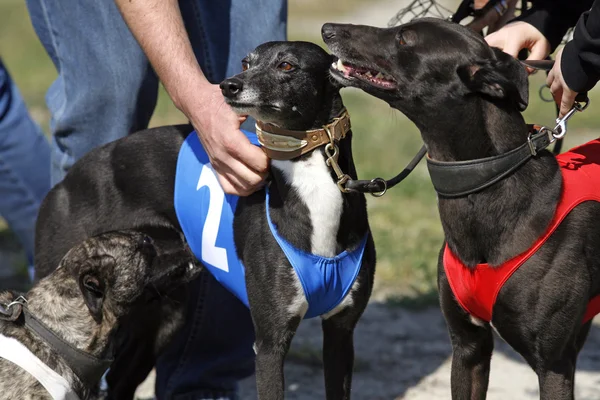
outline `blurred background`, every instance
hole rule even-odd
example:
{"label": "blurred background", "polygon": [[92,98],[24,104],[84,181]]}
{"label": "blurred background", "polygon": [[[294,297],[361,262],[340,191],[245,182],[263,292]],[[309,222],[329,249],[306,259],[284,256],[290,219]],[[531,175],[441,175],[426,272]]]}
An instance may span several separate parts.
{"label": "blurred background", "polygon": [[[425,163],[421,163],[410,177],[381,198],[368,197],[369,213],[378,255],[374,301],[359,326],[357,352],[357,375],[354,386],[357,399],[379,399],[402,398],[419,399],[450,398],[447,390],[449,375],[446,370],[439,378],[426,377],[448,363],[450,348],[443,322],[437,308],[436,269],[437,255],[443,240],[436,204],[436,197],[427,174]],[[386,104],[355,89],[343,89],[342,95],[352,118],[355,158],[360,178],[391,177],[401,170],[422,145],[417,129],[406,117]],[[35,120],[48,132],[49,114],[45,105],[44,94],[55,77],[55,70],[34,33],[23,0],[0,0],[0,54],[22,93]],[[409,0],[290,0],[289,5],[289,40],[306,40],[321,44],[320,27],[325,22],[347,22],[384,26]],[[290,354],[292,372],[287,382],[290,398],[323,398],[321,390],[309,391],[306,386],[313,382],[321,388],[320,343],[312,333],[319,322],[310,322],[306,331],[301,331]],[[597,110],[598,91],[590,92],[591,106],[586,112],[578,114],[569,122],[569,130],[563,150],[598,136],[600,116]],[[0,218],[0,284],[14,288],[15,282],[1,279],[10,266],[18,266],[20,283],[26,278],[26,262],[17,241]],[[537,382],[527,366],[503,346],[507,363],[500,373],[493,369],[492,374],[498,388],[517,387],[516,380],[527,377],[527,383],[522,392],[536,398]],[[528,122],[554,126],[555,113],[554,104],[542,101],[538,93],[546,77],[539,72],[530,78],[530,105],[524,114]],[[162,90],[151,126],[179,123],[186,121]],[[419,394],[409,389],[421,382],[433,391],[438,385],[446,395],[437,398],[430,390]],[[488,398],[531,398],[499,391],[495,396],[493,390]],[[454,10],[459,1],[448,0],[441,3]],[[597,386],[600,379],[594,368],[592,380]],[[579,391],[580,398],[597,398],[597,391],[588,397]],[[590,341],[600,341],[592,332]],[[594,354],[592,360],[600,360],[600,354]],[[431,345],[425,349],[424,340]]]}

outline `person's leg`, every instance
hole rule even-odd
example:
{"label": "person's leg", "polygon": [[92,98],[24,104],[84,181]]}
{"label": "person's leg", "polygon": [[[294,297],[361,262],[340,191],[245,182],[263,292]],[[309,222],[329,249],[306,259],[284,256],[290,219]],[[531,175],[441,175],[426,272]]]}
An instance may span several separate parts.
{"label": "person's leg", "polygon": [[50,181],[49,167],[50,163],[50,146],[38,125],[33,121],[17,88],[0,59],[0,214],[6,221],[21,243],[25,251],[29,264],[33,263],[35,223],[40,204],[49,189]]}
{"label": "person's leg", "polygon": [[[201,278],[192,284],[191,290],[192,294],[185,326],[159,361],[157,368],[156,397],[161,400],[232,399],[237,397],[237,381],[252,374],[254,369],[254,353],[252,347],[254,340],[253,326],[248,309],[212,277],[208,272],[204,272]],[[208,79],[217,84],[226,77],[241,72],[241,59],[262,42],[286,39],[287,4],[285,0],[198,0],[193,2],[180,2],[186,25],[198,59]],[[243,127],[253,131],[253,122]]]}
{"label": "person's leg", "polygon": [[114,1],[82,0],[26,0],[34,29],[57,69],[58,77],[47,92],[46,100],[51,113],[52,151],[52,184],[59,182],[74,163],[86,153],[94,148],[125,136],[132,132],[146,128],[156,104],[158,82],[146,57],[120,15]]}

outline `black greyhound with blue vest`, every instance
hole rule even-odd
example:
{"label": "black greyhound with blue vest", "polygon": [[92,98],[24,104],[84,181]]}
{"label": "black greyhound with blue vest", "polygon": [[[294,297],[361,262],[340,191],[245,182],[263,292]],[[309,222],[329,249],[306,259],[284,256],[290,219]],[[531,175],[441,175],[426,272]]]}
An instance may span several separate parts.
{"label": "black greyhound with blue vest", "polygon": [[[280,399],[284,397],[283,361],[299,323],[304,317],[321,315],[324,338],[324,362],[327,399],[349,399],[353,364],[353,331],[370,298],[375,268],[375,250],[368,223],[365,197],[359,193],[346,193],[343,184],[346,179],[357,179],[352,155],[350,123],[339,93],[340,86],[328,76],[332,57],[316,45],[304,42],[272,42],[260,46],[243,61],[243,72],[221,84],[226,101],[238,112],[256,117],[259,142],[272,159],[270,178],[265,188],[245,198],[234,198],[223,193],[195,134],[187,127],[161,127],[137,133],[91,152],[74,165],[62,182],[52,189],[42,205],[37,227],[36,263],[38,278],[48,274],[71,246],[89,235],[114,229],[175,229],[185,235],[192,250],[209,270],[244,302],[249,305],[256,332],[256,370],[259,399]],[[109,380],[115,398],[130,398],[143,373],[132,379],[133,370],[148,372],[153,360],[146,359],[140,368],[134,361],[118,355]],[[140,347],[150,337],[148,348],[157,347],[143,325],[137,335]],[[228,279],[234,273],[239,273],[243,280]]]}
{"label": "black greyhound with blue vest", "polygon": [[446,241],[437,267],[441,307],[448,325],[453,351],[451,383],[453,399],[482,399],[486,397],[493,344],[492,327],[525,358],[538,375],[541,399],[573,399],[576,359],[589,331],[592,316],[599,311],[600,277],[600,141],[593,141],[556,158],[546,148],[560,133],[552,129],[527,127],[521,114],[528,102],[528,77],[523,65],[498,49],[489,48],[481,36],[462,26],[438,19],[422,19],[390,29],[350,25],[328,24],[323,26],[322,35],[327,45],[339,59],[332,69],[332,76],[344,85],[357,87],[383,100],[402,112],[416,124],[428,149],[428,168],[438,196],[438,205]]}

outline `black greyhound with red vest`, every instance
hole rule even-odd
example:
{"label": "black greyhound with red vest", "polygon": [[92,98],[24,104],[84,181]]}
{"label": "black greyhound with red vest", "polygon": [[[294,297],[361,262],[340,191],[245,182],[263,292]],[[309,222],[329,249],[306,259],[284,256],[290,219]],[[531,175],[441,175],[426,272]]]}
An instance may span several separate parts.
{"label": "black greyhound with red vest", "polygon": [[[600,142],[593,142],[557,160],[545,147],[552,141],[552,131],[530,131],[521,114],[528,102],[527,73],[518,61],[486,44],[481,36],[462,26],[441,20],[424,19],[393,28],[385,29],[363,26],[328,24],[323,26],[322,35],[327,45],[340,60],[331,66],[332,76],[344,85],[357,87],[385,101],[408,116],[418,127],[428,150],[430,173],[439,196],[439,210],[446,240],[440,256],[438,280],[441,306],[448,325],[453,349],[452,372],[452,399],[482,399],[486,397],[493,344],[492,327],[524,357],[539,377],[540,395],[542,399],[573,399],[576,358],[589,332],[590,303],[600,292],[600,203],[589,193],[557,222],[556,210],[564,209],[573,183],[568,169],[592,170],[585,182],[599,181],[598,166]],[[483,266],[491,272],[529,250],[546,233],[548,238],[498,289],[489,313],[473,308],[460,285],[471,285],[460,277],[452,286],[443,262],[450,255],[456,258],[465,275],[476,275]]]}

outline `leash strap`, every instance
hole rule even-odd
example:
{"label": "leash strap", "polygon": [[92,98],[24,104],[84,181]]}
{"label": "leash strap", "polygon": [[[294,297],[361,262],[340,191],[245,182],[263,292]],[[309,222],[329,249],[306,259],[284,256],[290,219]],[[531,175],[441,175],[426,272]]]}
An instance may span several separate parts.
{"label": "leash strap", "polygon": [[5,336],[0,333],[0,358],[3,358],[18,366],[33,376],[48,392],[53,400],[79,400],[79,398],[65,378],[64,378],[45,364],[20,342],[14,338]]}
{"label": "leash strap", "polygon": [[426,149],[424,145],[404,169],[397,175],[389,180],[378,177],[371,180],[354,180],[347,174],[343,172],[337,163],[339,154],[337,144],[341,140],[345,138],[351,127],[349,114],[345,109],[330,123],[321,128],[307,131],[296,131],[288,130],[260,121],[255,122],[258,140],[269,158],[280,160],[288,160],[296,158],[325,145],[325,152],[327,156],[326,163],[333,170],[337,177],[337,184],[341,192],[345,193],[352,192],[369,193],[376,197],[381,197],[390,189],[402,181],[410,174],[426,153]]}
{"label": "leash strap", "polygon": [[527,142],[517,148],[506,153],[491,157],[473,160],[452,162],[435,161],[428,157],[427,164],[433,186],[440,196],[448,198],[457,198],[478,192],[496,183],[516,170],[527,161],[554,142],[553,131],[547,128],[542,128],[536,133],[529,136]]}
{"label": "leash strap", "polygon": [[90,387],[97,385],[103,375],[109,367],[113,360],[107,359],[99,359],[73,347],[73,346],[56,335],[53,331],[40,321],[28,311],[27,307],[22,307],[25,326],[35,333],[55,350],[85,386]]}
{"label": "leash strap", "polygon": [[423,145],[418,152],[402,171],[397,175],[389,180],[385,180],[382,178],[375,178],[371,180],[348,180],[345,184],[345,188],[350,191],[365,193],[369,193],[376,197],[381,197],[389,189],[393,187],[405,179],[414,169],[425,155],[427,151],[425,146]]}

